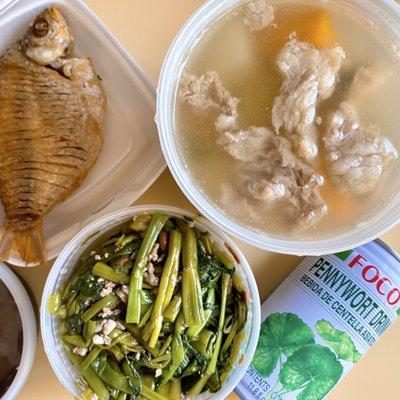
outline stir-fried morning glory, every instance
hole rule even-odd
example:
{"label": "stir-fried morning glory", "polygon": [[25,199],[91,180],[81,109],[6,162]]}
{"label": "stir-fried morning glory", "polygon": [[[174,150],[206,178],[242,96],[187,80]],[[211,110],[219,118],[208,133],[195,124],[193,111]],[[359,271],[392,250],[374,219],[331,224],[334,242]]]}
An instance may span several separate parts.
{"label": "stir-fried morning glory", "polygon": [[138,215],[100,242],[86,255],[81,258],[75,272],[69,281],[49,299],[49,311],[59,318],[59,329],[64,348],[73,365],[77,368],[85,385],[82,399],[119,400],[142,398],[150,400],[180,399],[182,395],[196,395],[208,390],[215,392],[220,389],[240,356],[240,345],[245,336],[244,332],[247,316],[247,295],[235,268],[236,264],[231,254],[208,233],[196,228],[192,220],[159,213]]}

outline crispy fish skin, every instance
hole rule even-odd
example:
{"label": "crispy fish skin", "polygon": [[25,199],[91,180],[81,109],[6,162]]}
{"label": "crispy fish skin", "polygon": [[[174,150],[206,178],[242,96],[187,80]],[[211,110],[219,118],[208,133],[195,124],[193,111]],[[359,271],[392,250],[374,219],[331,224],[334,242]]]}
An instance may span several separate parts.
{"label": "crispy fish skin", "polygon": [[[53,7],[39,15],[24,38],[10,49],[0,60],[0,198],[4,206],[6,217],[4,225],[5,231],[0,243],[0,258],[7,261],[11,251],[18,252],[27,265],[46,262],[42,223],[43,217],[49,213],[56,204],[62,201],[78,187],[95,163],[101,151],[106,102],[105,94],[90,59],[69,57],[73,40],[59,11]],[[38,42],[34,36],[37,23],[40,28]],[[49,37],[46,43],[46,29]],[[59,31],[63,36],[60,41]]]}

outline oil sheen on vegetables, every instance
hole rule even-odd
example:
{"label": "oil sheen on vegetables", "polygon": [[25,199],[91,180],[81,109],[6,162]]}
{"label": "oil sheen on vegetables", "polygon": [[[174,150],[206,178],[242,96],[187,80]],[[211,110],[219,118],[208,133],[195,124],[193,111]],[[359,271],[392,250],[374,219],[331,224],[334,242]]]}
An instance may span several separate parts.
{"label": "oil sheen on vegetables", "polygon": [[[398,93],[400,93],[400,72],[390,43],[376,33],[370,22],[352,14],[340,1],[325,2],[311,1],[270,1],[276,13],[274,23],[260,31],[251,30],[244,22],[240,7],[226,14],[207,30],[188,58],[184,71],[199,76],[209,71],[217,72],[225,88],[240,101],[238,111],[241,126],[261,126],[273,130],[271,119],[273,105],[282,84],[282,76],[277,66],[276,59],[292,32],[296,32],[300,40],[319,46],[330,34],[344,50],[346,55],[333,95],[317,104],[317,116],[324,122],[339,106],[351,86],[355,70],[364,66],[378,65],[381,70],[387,71],[386,79],[374,90],[373,95],[356,96],[354,102],[362,124],[377,126],[382,134],[390,140],[396,148],[400,149],[400,120],[397,116]],[[398,160],[394,160],[380,177],[376,190],[361,194],[343,191],[335,185],[327,171],[325,150],[321,150],[312,165],[318,173],[324,176],[325,182],[319,189],[329,211],[314,225],[300,232],[292,229],[285,208],[278,204],[262,205],[248,213],[239,200],[223,201],[223,184],[236,181],[237,161],[217,144],[218,133],[215,127],[216,112],[194,110],[192,106],[177,97],[175,115],[175,129],[181,153],[194,182],[215,206],[230,218],[248,227],[280,237],[300,237],[310,240],[314,237],[329,236],[345,231],[367,219],[392,195],[391,177],[398,166]],[[319,142],[323,134],[323,123],[317,126]],[[323,26],[324,20],[320,15],[329,17],[329,26]]]}

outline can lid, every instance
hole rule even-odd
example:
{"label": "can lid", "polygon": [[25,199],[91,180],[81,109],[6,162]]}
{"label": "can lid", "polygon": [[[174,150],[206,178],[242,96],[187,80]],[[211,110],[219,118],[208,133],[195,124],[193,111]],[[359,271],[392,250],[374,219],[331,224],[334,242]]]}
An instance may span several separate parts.
{"label": "can lid", "polygon": [[19,279],[9,267],[5,263],[0,263],[0,280],[7,288],[13,297],[19,312],[21,318],[23,337],[22,354],[17,374],[16,374],[12,383],[6,393],[2,396],[2,400],[12,400],[16,398],[24,385],[32,367],[36,351],[37,339],[37,330],[35,316],[31,301],[23,285]]}

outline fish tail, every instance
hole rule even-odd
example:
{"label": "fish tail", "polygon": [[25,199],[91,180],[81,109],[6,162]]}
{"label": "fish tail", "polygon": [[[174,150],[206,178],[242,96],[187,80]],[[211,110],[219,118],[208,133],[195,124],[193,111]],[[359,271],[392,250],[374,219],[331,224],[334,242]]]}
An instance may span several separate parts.
{"label": "fish tail", "polygon": [[5,261],[9,261],[11,257],[19,256],[24,262],[26,267],[41,264],[45,264],[47,260],[43,232],[43,228],[41,224],[22,230],[18,230],[7,227],[0,241],[0,260]]}

